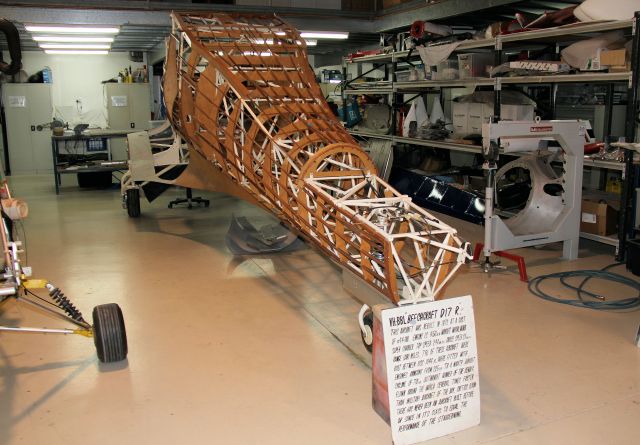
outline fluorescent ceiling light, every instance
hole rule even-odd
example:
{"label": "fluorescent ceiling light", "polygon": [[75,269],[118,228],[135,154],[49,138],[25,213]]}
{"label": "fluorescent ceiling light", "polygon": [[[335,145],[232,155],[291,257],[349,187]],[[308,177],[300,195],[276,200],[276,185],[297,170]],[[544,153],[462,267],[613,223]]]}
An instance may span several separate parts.
{"label": "fluorescent ceiling light", "polygon": [[273,55],[270,51],[266,52],[258,52],[250,51],[246,51],[242,53],[244,54],[242,55],[249,56],[264,56],[264,57]]}
{"label": "fluorescent ceiling light", "polygon": [[99,49],[106,50],[110,49],[110,44],[75,44],[53,43],[42,43],[38,45],[43,49]]}
{"label": "fluorescent ceiling light", "polygon": [[110,43],[114,41],[114,37],[94,37],[72,36],[36,36],[38,35],[32,37],[35,41],[44,42],[68,42],[91,43]]}
{"label": "fluorescent ceiling light", "polygon": [[307,38],[316,39],[348,39],[350,33],[346,32],[336,32],[314,31],[301,31],[301,37],[307,39]]}
{"label": "fluorescent ceiling light", "polygon": [[62,33],[72,33],[95,34],[116,34],[119,32],[119,28],[115,27],[104,27],[58,26],[52,26],[28,25],[24,28],[30,32],[39,32]]}
{"label": "fluorescent ceiling light", "polygon": [[[252,44],[253,43],[262,45],[263,44],[271,45],[275,44],[273,39],[251,39]],[[305,39],[307,46],[316,46],[317,44],[317,40],[311,39]],[[296,42],[297,44],[301,44],[301,43],[298,39]]]}
{"label": "fluorescent ceiling light", "polygon": [[73,54],[96,55],[104,55],[108,54],[108,51],[104,50],[45,50],[46,55],[47,54]]}
{"label": "fluorescent ceiling light", "polygon": [[262,44],[267,44],[271,45],[275,42],[274,41],[273,39],[263,39],[257,38],[259,39],[250,39],[251,42],[257,44],[264,45]]}

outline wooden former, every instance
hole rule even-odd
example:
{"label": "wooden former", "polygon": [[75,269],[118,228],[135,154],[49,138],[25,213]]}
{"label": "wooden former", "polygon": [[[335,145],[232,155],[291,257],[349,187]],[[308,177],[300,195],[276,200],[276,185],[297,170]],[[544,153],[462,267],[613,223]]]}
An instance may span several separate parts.
{"label": "wooden former", "polygon": [[163,89],[169,117],[175,129],[213,170],[212,177],[226,177],[224,189],[237,188],[236,196],[247,196],[303,235],[336,262],[347,268],[395,303],[434,298],[463,262],[470,258],[467,245],[458,238],[455,230],[424,210],[412,204],[409,197],[401,195],[378,176],[374,164],[330,111],[307,60],[305,43],[298,31],[275,16],[220,14],[174,14],[172,34],[168,41]]}

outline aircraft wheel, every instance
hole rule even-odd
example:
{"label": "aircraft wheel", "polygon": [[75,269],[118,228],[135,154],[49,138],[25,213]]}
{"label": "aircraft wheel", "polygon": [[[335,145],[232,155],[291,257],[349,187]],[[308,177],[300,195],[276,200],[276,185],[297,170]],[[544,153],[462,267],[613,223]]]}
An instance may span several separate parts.
{"label": "aircraft wheel", "polygon": [[119,306],[113,303],[96,306],[93,310],[93,326],[94,342],[96,347],[97,355],[100,361],[106,363],[115,362],[123,360],[127,357],[128,347],[125,327],[123,315]]}
{"label": "aircraft wheel", "polygon": [[361,335],[361,339],[366,350],[371,353],[373,344],[373,314],[371,309],[366,309],[362,316],[362,320],[364,328],[360,330]]}
{"label": "aircraft wheel", "polygon": [[139,217],[141,213],[140,208],[140,192],[138,188],[126,189],[126,204],[127,212],[129,217],[135,218]]}

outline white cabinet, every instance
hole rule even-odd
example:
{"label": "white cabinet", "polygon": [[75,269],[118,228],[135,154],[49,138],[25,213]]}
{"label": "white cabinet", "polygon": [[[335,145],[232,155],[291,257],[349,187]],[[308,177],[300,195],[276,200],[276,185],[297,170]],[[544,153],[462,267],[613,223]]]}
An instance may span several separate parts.
{"label": "white cabinet", "polygon": [[[148,83],[106,83],[107,101],[107,111],[109,128],[119,130],[133,130],[140,131],[149,129],[149,122],[151,118],[150,99],[150,89]],[[119,160],[127,159],[126,147],[126,143],[124,139],[113,139],[111,147],[112,159]]]}
{"label": "white cabinet", "polygon": [[5,110],[9,156],[8,162],[4,159],[4,163],[9,166],[12,174],[29,174],[50,173],[53,169],[51,142],[51,130],[47,128],[39,131],[37,127],[52,122],[51,84],[3,84],[2,89],[2,99]]}

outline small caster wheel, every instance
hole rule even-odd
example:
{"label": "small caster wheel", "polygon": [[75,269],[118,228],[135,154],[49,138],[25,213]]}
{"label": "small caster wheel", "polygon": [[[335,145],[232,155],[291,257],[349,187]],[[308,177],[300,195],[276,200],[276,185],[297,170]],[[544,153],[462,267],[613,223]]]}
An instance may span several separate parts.
{"label": "small caster wheel", "polygon": [[128,216],[132,218],[136,218],[140,216],[141,213],[140,208],[140,192],[138,188],[126,189],[126,205]]}
{"label": "small caster wheel", "polygon": [[359,318],[360,327],[361,339],[366,350],[371,353],[373,344],[373,314],[371,310],[368,306],[364,305],[360,311]]}
{"label": "small caster wheel", "polygon": [[128,349],[126,333],[124,321],[121,309],[118,305],[113,303],[96,306],[93,310],[93,327],[94,341],[99,360],[104,363],[109,363],[123,360],[127,357]]}

